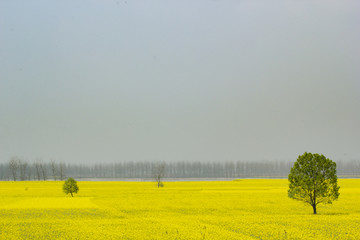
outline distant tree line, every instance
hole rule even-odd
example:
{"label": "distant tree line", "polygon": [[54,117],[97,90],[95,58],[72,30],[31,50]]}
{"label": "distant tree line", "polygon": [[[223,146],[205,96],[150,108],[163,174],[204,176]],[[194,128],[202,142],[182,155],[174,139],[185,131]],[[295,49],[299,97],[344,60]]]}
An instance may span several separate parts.
{"label": "distant tree line", "polygon": [[27,180],[43,180],[45,181],[50,179],[53,180],[65,180],[65,174],[66,164],[62,163],[57,163],[54,161],[45,162],[41,160],[37,160],[33,162],[29,162],[17,157],[12,157],[8,163],[4,163],[0,164],[0,180],[26,181]]}
{"label": "distant tree line", "polygon": [[[130,178],[153,179],[159,167],[159,162],[126,162],[110,163],[88,164],[68,164],[51,161],[46,162],[39,160],[32,162],[25,161],[19,158],[15,157],[9,160],[9,162],[0,164],[0,180],[13,180],[17,181],[32,180],[64,180],[67,175],[77,179],[86,178]],[[250,161],[204,162],[196,161],[198,162],[177,161],[179,162],[163,162],[162,176],[166,178],[256,178],[267,177],[271,178],[282,177],[287,177],[294,162],[286,161],[272,161],[256,162]],[[337,161],[337,170],[338,176],[360,177],[360,161]]]}

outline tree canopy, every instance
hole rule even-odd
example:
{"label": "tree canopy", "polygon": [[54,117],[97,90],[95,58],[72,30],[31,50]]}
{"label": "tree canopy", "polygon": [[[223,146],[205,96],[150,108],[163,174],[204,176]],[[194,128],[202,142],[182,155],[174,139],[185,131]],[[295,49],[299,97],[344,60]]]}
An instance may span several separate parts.
{"label": "tree canopy", "polygon": [[77,183],[73,178],[68,178],[63,185],[63,190],[65,194],[69,194],[70,193],[73,198],[73,193],[77,193],[79,190]]}
{"label": "tree canopy", "polygon": [[314,214],[316,214],[316,208],[319,203],[330,204],[339,197],[339,187],[337,184],[336,163],[327,158],[324,155],[308,153],[306,151],[303,155],[299,156],[293,167],[291,169],[288,179],[290,183],[289,185],[288,196],[293,199],[305,202],[312,206]]}

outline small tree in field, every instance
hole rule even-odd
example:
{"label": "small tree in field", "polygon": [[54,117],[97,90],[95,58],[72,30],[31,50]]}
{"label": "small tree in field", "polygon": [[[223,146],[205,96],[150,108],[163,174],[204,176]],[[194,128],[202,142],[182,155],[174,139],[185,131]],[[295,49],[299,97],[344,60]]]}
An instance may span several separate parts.
{"label": "small tree in field", "polygon": [[68,178],[63,185],[63,190],[65,194],[69,194],[70,193],[73,198],[73,193],[77,193],[79,190],[77,183],[73,178]]}
{"label": "small tree in field", "polygon": [[290,172],[288,179],[290,183],[289,185],[288,196],[296,200],[302,201],[309,204],[313,207],[313,213],[316,214],[316,206],[321,203],[325,204],[329,203],[330,204],[339,197],[339,187],[337,186],[336,163],[327,158],[323,155],[309,153],[305,152],[303,155],[299,156]]}
{"label": "small tree in field", "polygon": [[153,175],[154,173],[154,178],[157,183],[157,187],[159,188],[160,187],[164,187],[164,185],[162,181],[163,176],[164,178],[165,168],[165,164],[163,163],[159,163],[155,166],[154,170]]}

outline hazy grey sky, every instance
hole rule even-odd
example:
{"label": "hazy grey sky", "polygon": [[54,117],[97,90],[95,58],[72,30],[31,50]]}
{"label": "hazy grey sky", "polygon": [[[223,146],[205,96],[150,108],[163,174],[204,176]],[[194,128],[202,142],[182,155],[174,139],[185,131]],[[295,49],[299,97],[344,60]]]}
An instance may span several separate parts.
{"label": "hazy grey sky", "polygon": [[294,160],[305,151],[322,153],[334,160],[360,158],[360,1],[334,1],[244,0],[234,1],[194,0],[60,1],[38,0],[31,1],[1,0],[0,5],[0,162],[5,162],[15,155],[30,160],[40,157],[46,160],[52,158],[59,161],[85,163],[137,160],[193,161],[202,160],[218,161],[235,160]]}

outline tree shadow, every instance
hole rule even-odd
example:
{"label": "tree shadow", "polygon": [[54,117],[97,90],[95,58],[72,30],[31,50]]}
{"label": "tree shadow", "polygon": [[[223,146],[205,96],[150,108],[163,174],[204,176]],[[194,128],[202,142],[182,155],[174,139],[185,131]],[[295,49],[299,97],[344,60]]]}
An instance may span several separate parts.
{"label": "tree shadow", "polygon": [[338,215],[338,216],[343,215],[348,215],[351,213],[339,212],[327,212],[329,213],[319,212],[321,213],[317,213],[317,215],[323,215],[327,216]]}

